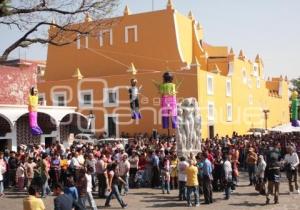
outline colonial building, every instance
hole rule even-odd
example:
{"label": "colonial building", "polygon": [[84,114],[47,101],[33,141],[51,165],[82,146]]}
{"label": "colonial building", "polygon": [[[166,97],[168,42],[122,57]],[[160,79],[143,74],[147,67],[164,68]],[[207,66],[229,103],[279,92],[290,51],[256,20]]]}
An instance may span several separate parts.
{"label": "colonial building", "polygon": [[[47,63],[44,80],[38,84],[42,99],[47,101],[47,105],[70,106],[78,107],[77,111],[85,115],[92,111],[96,117],[94,127],[96,132],[107,131],[110,135],[117,136],[124,132],[133,134],[139,132],[151,132],[154,128],[161,132],[168,132],[161,129],[160,104],[159,95],[153,81],[161,82],[163,73],[167,70],[171,71],[178,82],[182,82],[177,95],[179,101],[187,97],[195,97],[199,101],[202,118],[202,133],[204,138],[216,135],[230,135],[234,131],[241,134],[245,133],[251,128],[264,128],[267,120],[267,128],[289,122],[289,110],[288,83],[287,78],[280,77],[265,80],[263,59],[258,55],[253,61],[246,57],[242,50],[236,54],[233,50],[223,46],[214,46],[206,43],[203,35],[204,29],[191,12],[186,16],[181,14],[174,9],[170,0],[164,10],[134,14],[126,7],[123,16],[112,19],[111,24],[106,24],[103,28],[88,36],[82,36],[73,44],[60,47],[49,45]],[[132,76],[131,71],[134,66],[137,71],[136,77],[139,85],[143,86],[140,96],[142,119],[138,121],[132,121],[129,105],[128,88]],[[96,22],[87,17],[80,25],[88,27]],[[71,39],[80,35],[67,33],[64,38]],[[49,36],[58,30],[52,26],[49,30]],[[264,118],[267,112],[268,119]]]}

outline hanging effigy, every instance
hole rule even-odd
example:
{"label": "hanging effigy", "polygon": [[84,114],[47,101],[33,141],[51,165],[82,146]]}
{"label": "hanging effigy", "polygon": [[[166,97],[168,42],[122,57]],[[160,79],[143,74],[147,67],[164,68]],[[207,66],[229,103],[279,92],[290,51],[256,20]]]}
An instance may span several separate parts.
{"label": "hanging effigy", "polygon": [[159,90],[159,92],[161,95],[161,107],[162,121],[162,125],[164,129],[169,129],[169,125],[170,117],[172,122],[172,127],[173,129],[177,128],[177,108],[176,95],[177,91],[175,82],[174,84],[173,82],[173,78],[174,80],[172,73],[166,71],[163,75],[163,83],[159,84],[154,81],[155,84]]}
{"label": "hanging effigy", "polygon": [[33,86],[30,90],[30,93],[28,103],[29,119],[29,123],[31,131],[31,134],[37,136],[43,134],[43,132],[39,126],[38,127],[37,119],[38,97],[38,90],[34,87]]}
{"label": "hanging effigy", "polygon": [[130,106],[132,114],[132,119],[141,119],[141,115],[139,109],[139,92],[141,88],[137,87],[137,80],[133,78],[132,80],[131,78],[131,88],[130,86],[129,90]]}
{"label": "hanging effigy", "polygon": [[298,120],[298,107],[299,103],[298,98],[298,93],[299,92],[295,91],[292,93],[292,97],[291,114],[291,123],[293,127],[300,127]]}

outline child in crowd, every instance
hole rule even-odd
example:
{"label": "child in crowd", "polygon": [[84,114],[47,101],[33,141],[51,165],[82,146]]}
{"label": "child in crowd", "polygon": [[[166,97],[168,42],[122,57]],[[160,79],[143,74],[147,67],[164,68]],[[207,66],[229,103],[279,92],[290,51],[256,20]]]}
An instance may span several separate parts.
{"label": "child in crowd", "polygon": [[18,163],[18,166],[16,172],[16,179],[17,187],[19,191],[23,191],[24,189],[25,174],[25,170],[23,165],[22,163]]}

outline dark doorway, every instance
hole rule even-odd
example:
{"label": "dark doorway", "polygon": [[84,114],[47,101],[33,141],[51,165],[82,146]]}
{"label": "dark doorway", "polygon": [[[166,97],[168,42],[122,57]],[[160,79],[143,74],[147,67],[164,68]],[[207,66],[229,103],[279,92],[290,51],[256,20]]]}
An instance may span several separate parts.
{"label": "dark doorway", "polygon": [[211,125],[209,127],[209,138],[211,139],[215,137],[214,131],[214,127],[215,126]]}
{"label": "dark doorway", "polygon": [[116,137],[116,117],[108,117],[107,119],[108,125],[108,129],[107,127],[108,132],[108,136],[111,137]]}
{"label": "dark doorway", "polygon": [[6,151],[4,150],[8,148],[8,139],[0,139],[0,151],[2,152]]}
{"label": "dark doorway", "polygon": [[53,137],[45,137],[45,146],[46,148],[51,147],[51,146],[53,143]]}

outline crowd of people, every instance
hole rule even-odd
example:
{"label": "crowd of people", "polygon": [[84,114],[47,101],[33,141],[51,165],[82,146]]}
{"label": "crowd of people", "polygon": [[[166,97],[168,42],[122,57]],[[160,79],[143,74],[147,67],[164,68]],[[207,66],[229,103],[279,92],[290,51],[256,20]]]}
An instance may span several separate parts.
{"label": "crowd of people", "polygon": [[[31,209],[45,209],[43,202],[39,197],[43,198],[51,194],[55,196],[54,202],[55,210],[85,209],[88,207],[97,210],[95,199],[105,199],[104,207],[110,207],[112,198],[116,198],[122,209],[127,207],[124,197],[129,193],[129,189],[145,187],[160,189],[163,194],[169,194],[173,191],[178,191],[178,200],[186,202],[188,206],[200,206],[200,195],[203,195],[204,204],[208,205],[214,202],[213,193],[224,191],[225,199],[230,199],[231,194],[239,184],[239,178],[240,170],[248,171],[249,177],[249,185],[253,185],[258,192],[266,197],[266,204],[270,204],[270,194],[274,195],[274,202],[279,204],[279,190],[282,170],[286,172],[290,193],[300,193],[297,180],[300,148],[299,136],[295,134],[269,134],[261,137],[249,136],[242,136],[235,133],[230,136],[202,140],[202,151],[197,154],[185,154],[178,157],[175,136],[149,136],[145,134],[136,135],[126,145],[121,140],[103,144],[85,144],[78,142],[66,148],[58,141],[50,146],[40,145],[26,146],[20,145],[17,151],[8,151],[0,152],[0,196],[5,197],[4,189],[23,191],[27,190],[29,195],[24,200],[24,210]],[[194,200],[191,199],[194,193]]]}

